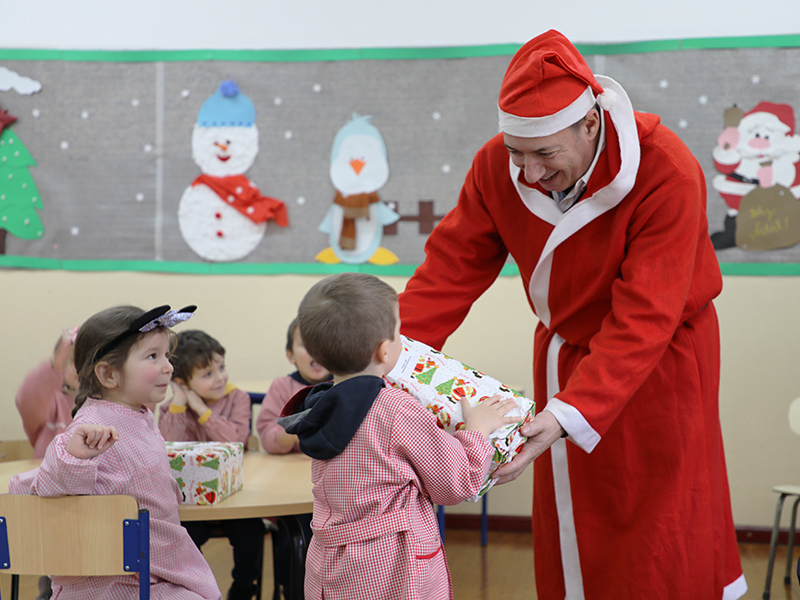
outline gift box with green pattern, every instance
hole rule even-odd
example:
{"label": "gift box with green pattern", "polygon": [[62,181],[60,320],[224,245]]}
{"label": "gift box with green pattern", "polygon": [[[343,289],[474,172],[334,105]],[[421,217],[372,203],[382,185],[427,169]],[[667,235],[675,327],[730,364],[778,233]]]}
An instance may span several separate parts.
{"label": "gift box with green pattern", "polygon": [[244,444],[237,442],[165,442],[172,475],[179,485],[183,498],[182,504],[208,505],[216,504],[242,488],[243,476]]}

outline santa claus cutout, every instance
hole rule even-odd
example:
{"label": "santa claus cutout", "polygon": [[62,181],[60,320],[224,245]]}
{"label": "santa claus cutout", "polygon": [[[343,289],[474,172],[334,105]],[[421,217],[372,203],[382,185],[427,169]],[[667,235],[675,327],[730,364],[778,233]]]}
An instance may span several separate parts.
{"label": "santa claus cutout", "polygon": [[746,114],[735,106],[725,111],[725,129],[719,137],[713,152],[715,167],[721,173],[713,178],[712,184],[728,206],[723,230],[712,234],[711,239],[716,250],[737,246],[746,250],[765,250],[792,246],[800,241],[800,169],[800,137],[795,132],[794,112],[791,105],[761,102]]}

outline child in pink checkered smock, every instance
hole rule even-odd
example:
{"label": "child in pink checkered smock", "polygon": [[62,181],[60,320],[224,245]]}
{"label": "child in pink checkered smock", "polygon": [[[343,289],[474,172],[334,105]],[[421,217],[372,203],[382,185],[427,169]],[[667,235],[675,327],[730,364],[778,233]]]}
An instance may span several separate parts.
{"label": "child in pink checkered smock", "polygon": [[64,329],[55,346],[52,354],[27,373],[16,394],[15,403],[20,414],[25,432],[34,449],[33,456],[37,458],[43,458],[48,445],[56,435],[63,432],[71,422],[78,382],[73,357],[73,346],[78,327]]}
{"label": "child in pink checkered smock", "polygon": [[[209,566],[180,523],[178,510],[180,495],[177,484],[171,475],[164,442],[148,406],[163,401],[174,369],[168,359],[175,337],[169,327],[190,317],[196,307],[172,311],[166,305],[147,312],[135,307],[120,306],[105,310],[89,318],[81,327],[75,342],[74,353],[79,382],[74,419],[67,429],[50,443],[40,468],[13,477],[9,492],[52,497],[70,495],[122,494],[136,497],[140,507],[150,511],[151,597],[155,600],[221,600],[221,593]],[[109,600],[132,600],[138,597],[138,576],[53,577],[53,600],[83,600],[94,598]],[[71,540],[52,540],[64,544],[67,552]]]}
{"label": "child in pink checkered smock", "polygon": [[308,353],[333,374],[334,380],[299,391],[285,407],[280,423],[288,432],[299,436],[300,450],[311,456],[314,502],[311,539],[306,560],[305,599],[311,600],[452,600],[452,585],[433,504],[452,505],[476,495],[487,475],[493,450],[486,438],[494,431],[517,419],[503,416],[515,406],[515,401],[492,397],[474,407],[462,401],[466,429],[451,435],[440,428],[436,418],[408,393],[387,385],[384,377],[394,366],[402,350],[397,294],[389,285],[368,274],[344,273],[321,280],[310,289],[301,303],[298,314],[300,333]]}

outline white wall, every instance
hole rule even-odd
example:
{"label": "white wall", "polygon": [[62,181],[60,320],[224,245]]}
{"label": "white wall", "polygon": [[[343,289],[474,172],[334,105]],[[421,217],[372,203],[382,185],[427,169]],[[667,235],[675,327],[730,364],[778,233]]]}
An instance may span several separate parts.
{"label": "white wall", "polygon": [[149,0],[127,3],[105,0],[6,0],[2,5],[0,47],[119,50],[150,49],[287,49],[454,46],[521,43],[550,28],[557,28],[576,42],[593,43],[665,39],[767,35],[797,33],[800,26],[800,3],[796,0],[728,0],[724,2],[677,0],[656,6],[651,2],[636,0],[613,0],[602,2],[575,0],[561,4],[536,0],[407,0],[400,2],[365,0]]}

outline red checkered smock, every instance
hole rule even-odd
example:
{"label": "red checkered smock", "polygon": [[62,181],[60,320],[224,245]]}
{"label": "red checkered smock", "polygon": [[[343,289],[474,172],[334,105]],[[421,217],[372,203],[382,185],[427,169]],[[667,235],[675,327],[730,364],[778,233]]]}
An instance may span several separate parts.
{"label": "red checkered smock", "polygon": [[481,432],[461,431],[452,436],[440,428],[435,417],[406,392],[388,387],[382,389],[360,427],[342,453],[329,460],[314,460],[312,468],[314,495],[313,537],[309,546],[306,567],[305,596],[307,600],[429,600],[452,599],[452,585],[433,504],[453,505],[477,494],[488,471],[491,448]]}

